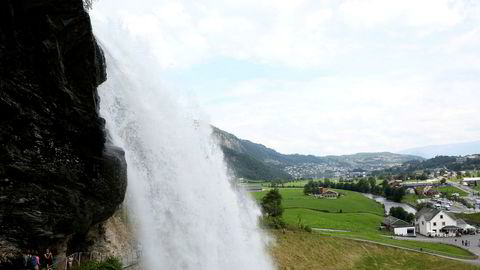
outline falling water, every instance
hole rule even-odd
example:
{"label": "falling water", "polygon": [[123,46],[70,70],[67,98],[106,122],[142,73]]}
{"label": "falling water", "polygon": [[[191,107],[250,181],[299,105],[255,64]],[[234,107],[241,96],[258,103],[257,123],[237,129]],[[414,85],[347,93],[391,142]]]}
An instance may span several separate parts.
{"label": "falling water", "polygon": [[97,20],[93,15],[94,30],[105,51],[108,79],[99,89],[101,114],[106,120],[107,128],[113,142],[125,150],[128,167],[127,207],[136,227],[136,238],[142,247],[144,269],[184,269],[207,270],[274,269],[265,251],[266,238],[257,226],[259,210],[250,197],[231,186],[221,151],[212,138],[210,126],[184,99],[162,87],[158,78],[161,74],[151,53],[132,38],[121,26],[103,18]]}

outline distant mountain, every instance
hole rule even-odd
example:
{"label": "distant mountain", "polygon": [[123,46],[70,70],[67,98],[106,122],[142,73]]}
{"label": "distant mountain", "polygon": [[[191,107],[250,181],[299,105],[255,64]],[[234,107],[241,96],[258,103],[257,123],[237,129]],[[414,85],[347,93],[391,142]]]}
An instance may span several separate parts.
{"label": "distant mountain", "polygon": [[224,153],[227,162],[229,166],[237,176],[249,179],[261,179],[265,180],[320,177],[348,177],[354,175],[360,175],[364,172],[384,169],[400,165],[411,160],[421,161],[423,158],[411,155],[396,154],[387,152],[377,153],[360,153],[352,155],[334,156],[319,156],[295,154],[285,155],[263,145],[246,140],[240,139],[234,135],[214,127],[213,132],[218,139]]}
{"label": "distant mountain", "polygon": [[480,154],[480,141],[473,141],[475,142],[459,143],[455,144],[435,145],[428,146],[409,149],[399,152],[402,154],[407,154],[420,156],[426,158],[432,158],[436,156],[464,156],[474,154]]}
{"label": "distant mountain", "polygon": [[444,169],[454,171],[465,171],[480,170],[480,154],[473,154],[475,155],[459,156],[437,156],[433,158],[421,161],[415,160],[410,161],[406,162],[402,165],[389,168],[382,171],[375,172],[380,175],[385,173],[389,174],[400,175],[413,174],[417,174],[428,171],[426,172],[436,171]]}

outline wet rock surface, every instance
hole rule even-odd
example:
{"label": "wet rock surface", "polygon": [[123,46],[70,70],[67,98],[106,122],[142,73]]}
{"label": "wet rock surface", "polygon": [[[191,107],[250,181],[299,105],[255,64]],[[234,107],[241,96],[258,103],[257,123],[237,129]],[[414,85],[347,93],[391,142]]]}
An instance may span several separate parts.
{"label": "wet rock surface", "polygon": [[93,36],[89,17],[81,0],[2,0],[0,4],[0,241],[3,247],[9,246],[9,250],[21,250],[54,246],[69,235],[86,233],[90,227],[110,217],[124,198],[126,187],[126,167],[123,150],[106,144],[104,120],[98,116],[98,105],[97,86],[106,79],[104,57]]}

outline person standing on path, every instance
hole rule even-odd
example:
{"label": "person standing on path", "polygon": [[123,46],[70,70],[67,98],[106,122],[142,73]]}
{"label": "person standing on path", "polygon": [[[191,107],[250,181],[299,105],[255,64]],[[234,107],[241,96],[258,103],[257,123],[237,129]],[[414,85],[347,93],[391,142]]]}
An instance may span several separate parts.
{"label": "person standing on path", "polygon": [[47,249],[45,254],[44,255],[46,261],[47,269],[48,270],[52,270],[53,264],[53,256],[49,249]]}

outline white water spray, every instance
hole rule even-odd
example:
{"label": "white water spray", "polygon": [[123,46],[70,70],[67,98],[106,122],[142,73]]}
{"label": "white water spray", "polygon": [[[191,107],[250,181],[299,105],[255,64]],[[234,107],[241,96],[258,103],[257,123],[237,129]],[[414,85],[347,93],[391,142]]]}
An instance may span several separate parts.
{"label": "white water spray", "polygon": [[161,87],[153,55],[130,38],[129,34],[105,19],[96,20],[94,15],[94,29],[105,50],[106,55],[108,79],[99,89],[101,114],[106,120],[108,130],[114,143],[125,149],[128,168],[128,178],[127,203],[131,217],[137,227],[137,238],[142,246],[144,267],[149,270],[160,269],[230,270],[261,269],[274,269],[265,251],[266,238],[257,226],[259,209],[247,195],[232,188],[220,149],[211,137],[211,128],[175,95]]}

